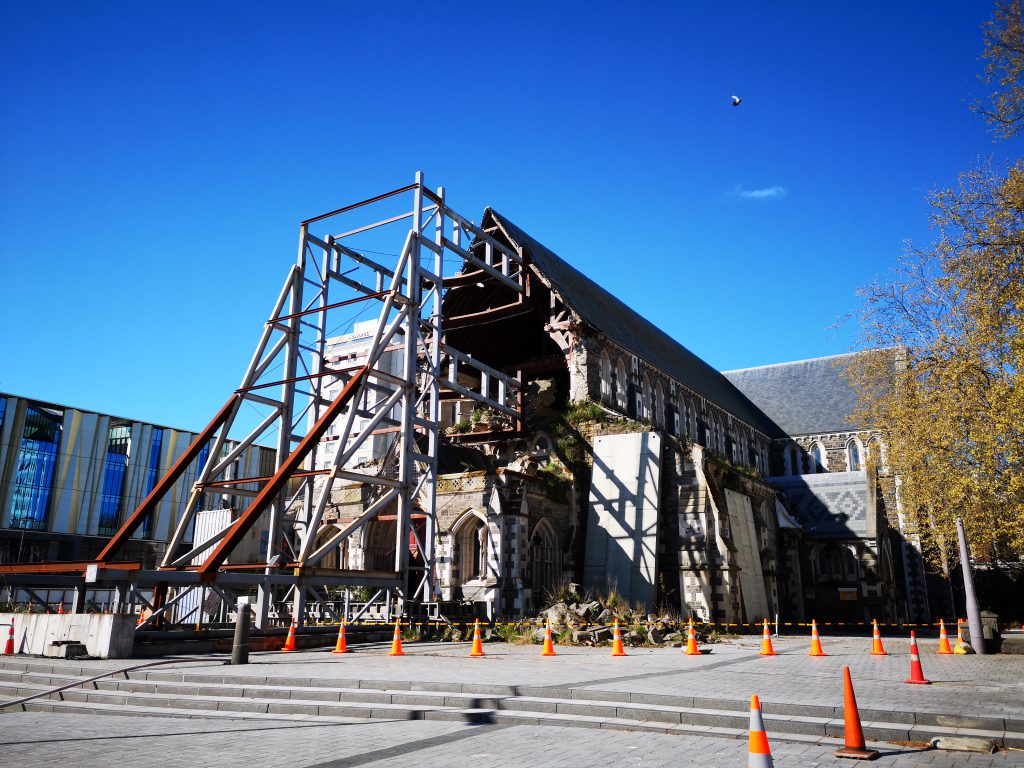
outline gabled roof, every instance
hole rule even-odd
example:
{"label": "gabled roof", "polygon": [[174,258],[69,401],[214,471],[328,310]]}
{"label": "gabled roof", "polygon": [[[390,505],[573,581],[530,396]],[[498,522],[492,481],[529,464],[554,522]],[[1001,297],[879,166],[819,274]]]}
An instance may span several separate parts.
{"label": "gabled roof", "polygon": [[784,434],[770,419],[724,376],[689,350],[589,278],[577,270],[495,210],[488,207],[484,215],[484,227],[490,221],[497,225],[514,244],[523,248],[534,267],[584,323],[738,418],[771,437],[780,437]]}
{"label": "gabled roof", "polygon": [[844,377],[845,370],[857,353],[847,354],[725,372],[725,376],[759,406],[777,424],[789,435],[803,435],[850,431],[858,428],[848,420],[856,408],[857,394]]}

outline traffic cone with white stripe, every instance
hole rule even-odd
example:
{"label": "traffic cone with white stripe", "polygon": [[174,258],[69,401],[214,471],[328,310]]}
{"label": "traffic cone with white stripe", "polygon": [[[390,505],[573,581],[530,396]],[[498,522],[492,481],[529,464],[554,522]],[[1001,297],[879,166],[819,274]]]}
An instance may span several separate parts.
{"label": "traffic cone with white stripe", "polygon": [[877,620],[873,620],[873,637],[871,655],[888,655],[883,646],[878,625]]}
{"label": "traffic cone with white stripe", "polygon": [[391,656],[405,656],[404,652],[402,648],[400,623],[400,619],[396,619],[392,647],[388,655]]}
{"label": "traffic cone with white stripe", "polygon": [[748,746],[748,768],[773,768],[773,761],[762,717],[760,701],[757,695],[751,695]]}
{"label": "traffic cone with white stripe", "polygon": [[554,649],[550,618],[547,621],[544,641],[541,656],[546,657],[552,657],[557,655]]}
{"label": "traffic cone with white stripe", "polygon": [[294,620],[290,625],[284,646],[280,650],[283,652],[293,652],[297,650],[295,642],[295,633],[296,625]]}
{"label": "traffic cone with white stripe", "polygon": [[687,643],[685,651],[685,655],[700,655],[700,651],[697,644],[693,620],[691,617],[689,621]]}
{"label": "traffic cone with white stripe", "polygon": [[470,657],[486,657],[482,646],[482,640],[479,620],[475,620],[474,631]]}
{"label": "traffic cone with white stripe", "polygon": [[949,655],[953,654],[953,650],[950,645],[945,628],[944,621],[940,619],[939,645],[938,647],[937,654],[944,655]]}
{"label": "traffic cone with white stripe", "polygon": [[822,647],[815,620],[812,619],[811,649],[808,655],[812,657],[827,656]]}
{"label": "traffic cone with white stripe", "polygon": [[623,657],[628,655],[624,650],[618,619],[615,618],[613,630],[612,651],[611,655],[614,657]]}
{"label": "traffic cone with white stripe", "polygon": [[915,631],[911,631],[910,645],[911,667],[911,677],[904,682],[908,684],[931,684],[931,681],[924,678],[922,666],[920,661]]}
{"label": "traffic cone with white stripe", "polygon": [[345,622],[343,620],[339,626],[339,632],[337,638],[336,645],[332,652],[334,654],[343,654],[348,653],[346,638]]}
{"label": "traffic cone with white stripe", "polygon": [[14,623],[12,618],[8,636],[3,653],[3,655],[14,655],[15,652],[14,647],[15,642],[14,639]]}
{"label": "traffic cone with white stripe", "polygon": [[879,756],[879,751],[867,750],[848,665],[844,667],[844,747],[836,752],[836,756],[856,759],[873,760]]}
{"label": "traffic cone with white stripe", "polygon": [[774,651],[773,647],[767,619],[765,619],[763,627],[762,644],[759,656],[772,656],[779,655]]}

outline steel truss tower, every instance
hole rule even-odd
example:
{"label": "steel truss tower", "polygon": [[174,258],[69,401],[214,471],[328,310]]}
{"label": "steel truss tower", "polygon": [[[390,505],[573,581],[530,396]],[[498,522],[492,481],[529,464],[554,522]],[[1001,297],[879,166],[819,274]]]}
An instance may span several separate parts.
{"label": "steel truss tower", "polygon": [[[93,563],[22,564],[4,568],[9,584],[73,585],[80,592],[75,609],[85,610],[84,592],[91,587],[114,586],[122,602],[146,604],[153,613],[139,628],[170,627],[171,608],[199,589],[202,603],[213,592],[231,605],[235,595],[257,589],[257,626],[267,627],[274,598],[286,590],[293,621],[303,624],[307,600],[323,601],[323,587],[361,584],[408,600],[428,602],[436,595],[435,571],[436,511],[435,509],[441,399],[469,400],[509,417],[517,430],[521,428],[521,380],[479,362],[445,344],[442,302],[446,288],[491,278],[511,291],[510,310],[525,300],[523,255],[503,244],[448,205],[443,187],[431,192],[418,172],[412,184],[301,222],[297,260],[289,270],[240,384],[205,428],[114,535]],[[116,557],[176,482],[205,453],[209,458],[201,469],[158,569],[116,561]],[[347,570],[323,567],[324,559],[367,524],[385,514],[396,519],[394,568],[389,571]],[[360,364],[336,367],[324,361],[330,334],[366,315],[377,318]],[[216,497],[243,499],[228,524],[199,542],[192,540],[198,511]],[[333,489],[341,485],[360,484],[366,504],[356,518],[344,526],[324,520]],[[235,461],[253,444],[276,447],[274,472],[260,477],[239,476]],[[258,565],[231,563],[233,553],[256,529],[267,542],[265,563]],[[355,465],[354,458],[367,441],[385,434],[390,443],[388,454],[369,468]],[[326,437],[335,438],[336,450],[324,457]],[[422,556],[410,563],[410,546]]]}

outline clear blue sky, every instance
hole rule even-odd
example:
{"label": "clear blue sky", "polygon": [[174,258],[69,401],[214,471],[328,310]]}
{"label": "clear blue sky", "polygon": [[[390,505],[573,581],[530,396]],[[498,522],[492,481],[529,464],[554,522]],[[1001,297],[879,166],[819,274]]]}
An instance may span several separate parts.
{"label": "clear blue sky", "polygon": [[856,305],[855,289],[890,268],[905,239],[930,240],[924,195],[986,156],[1002,157],[1020,146],[996,145],[967,103],[980,93],[981,23],[992,14],[989,2],[736,3],[216,3],[187,2],[5,3],[0,10],[0,299],[3,309],[0,390],[185,428],[200,428],[236,385],[295,251],[299,220],[409,182],[419,168],[432,186],[444,184],[454,207],[476,218],[490,204],[718,368],[744,367],[847,352],[851,333],[828,328]]}

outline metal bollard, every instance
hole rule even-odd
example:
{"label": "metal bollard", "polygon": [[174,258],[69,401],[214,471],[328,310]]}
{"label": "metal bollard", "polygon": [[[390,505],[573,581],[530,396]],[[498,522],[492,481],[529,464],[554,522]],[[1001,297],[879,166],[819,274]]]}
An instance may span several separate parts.
{"label": "metal bollard", "polygon": [[250,616],[250,607],[248,603],[240,600],[237,606],[237,612],[231,660],[232,665],[248,664],[249,652]]}

